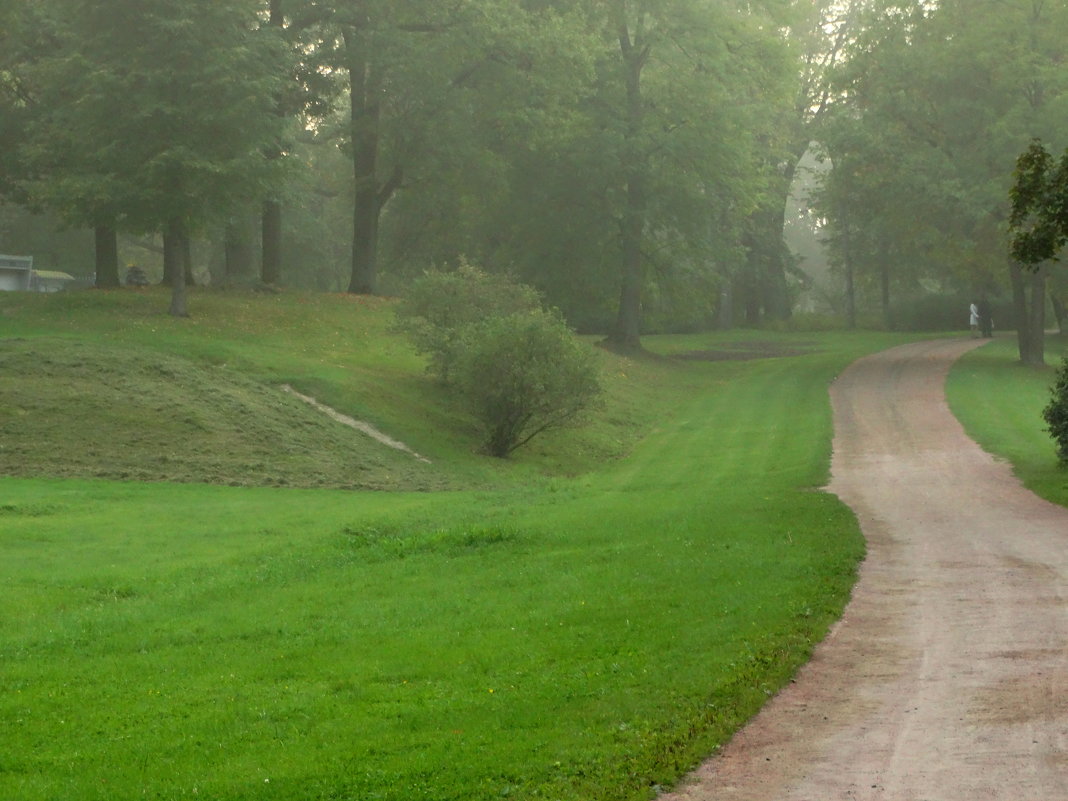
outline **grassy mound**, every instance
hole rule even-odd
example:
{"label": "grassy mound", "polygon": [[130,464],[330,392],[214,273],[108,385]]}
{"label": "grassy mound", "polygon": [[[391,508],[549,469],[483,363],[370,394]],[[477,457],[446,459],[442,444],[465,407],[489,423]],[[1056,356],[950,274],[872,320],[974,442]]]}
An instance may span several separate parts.
{"label": "grassy mound", "polygon": [[87,476],[124,480],[196,482],[238,485],[391,489],[401,488],[432,489],[449,486],[442,474],[408,456],[365,441],[366,435],[340,425],[278,388],[251,379],[223,365],[207,365],[145,348],[112,346],[51,337],[0,340],[0,471],[8,475]]}

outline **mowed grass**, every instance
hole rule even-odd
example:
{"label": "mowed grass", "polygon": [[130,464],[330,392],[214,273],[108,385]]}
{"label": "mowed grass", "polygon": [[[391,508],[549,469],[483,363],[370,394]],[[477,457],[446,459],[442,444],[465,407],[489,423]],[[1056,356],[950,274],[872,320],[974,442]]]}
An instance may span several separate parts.
{"label": "mowed grass", "polygon": [[[830,446],[829,380],[853,357],[901,341],[885,335],[759,335],[764,356],[781,347],[803,355],[745,361],[678,360],[677,353],[736,349],[748,335],[650,338],[657,355],[631,360],[603,354],[609,393],[591,428],[555,437],[504,465],[474,452],[466,425],[426,378],[403,342],[386,334],[388,309],[341,298],[269,297],[270,324],[241,323],[242,304],[254,307],[264,299],[196,294],[189,326],[150,315],[142,297],[88,292],[85,296],[0,302],[0,326],[27,340],[60,338],[90,348],[129,348],[240,373],[237,382],[302,382],[349,412],[361,412],[431,457],[449,492],[387,492],[45,478],[0,478],[0,799],[464,799],[648,799],[718,745],[791,675],[842,610],[864,549],[853,516],[824,492]],[[313,347],[325,326],[347,341]],[[47,446],[62,451],[61,422]]]}
{"label": "mowed grass", "polygon": [[999,338],[962,358],[952,369],[947,385],[947,395],[952,409],[970,435],[986,450],[1011,462],[1015,473],[1027,487],[1048,500],[1068,507],[1068,469],[1058,463],[1055,446],[1042,417],[1042,410],[1048,404],[1055,370],[1068,350],[1068,338],[1052,335],[1047,337],[1047,369],[1037,369],[1020,366],[1015,338]]}

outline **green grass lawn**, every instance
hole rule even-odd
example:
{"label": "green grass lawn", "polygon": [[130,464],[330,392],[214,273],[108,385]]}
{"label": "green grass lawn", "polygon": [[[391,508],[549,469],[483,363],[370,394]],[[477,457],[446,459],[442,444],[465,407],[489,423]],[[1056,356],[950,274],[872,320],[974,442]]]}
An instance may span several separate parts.
{"label": "green grass lawn", "polygon": [[[603,353],[607,398],[591,427],[546,438],[505,464],[474,452],[470,426],[422,373],[421,361],[389,331],[388,304],[334,296],[193,294],[189,322],[166,319],[160,293],[86,293],[68,296],[0,298],[0,353],[50,397],[79,380],[65,413],[0,375],[0,400],[18,398],[0,424],[5,460],[19,440],[18,472],[6,461],[0,487],[0,799],[434,799],[643,799],[714,749],[790,676],[842,610],[864,547],[853,517],[836,499],[817,490],[827,478],[830,448],[829,382],[852,358],[903,340],[887,335],[741,333],[648,339],[653,355],[633,360]],[[288,415],[305,413],[273,396],[280,382],[289,382],[405,440],[434,463],[416,468],[338,430],[346,448],[325,451],[317,469],[293,455],[297,440],[278,440]],[[80,477],[24,477],[42,464],[13,432],[27,419],[57,465],[91,444],[99,452]],[[196,435],[198,444],[174,448],[172,481],[140,482],[100,479],[121,449],[138,469],[151,470],[162,443]],[[120,392],[80,421],[74,401],[125,377],[138,394],[126,405]],[[288,477],[281,488],[266,469],[260,480],[241,467],[256,457]],[[107,441],[136,423],[143,438],[113,450]],[[362,486],[390,488],[351,490],[336,476],[362,467]],[[744,361],[721,358],[745,350],[794,355]],[[155,420],[152,406],[180,396],[182,402]],[[308,420],[308,437],[323,449],[329,437]],[[225,436],[225,454],[210,454],[215,435]],[[165,365],[164,384],[144,364]],[[53,365],[35,371],[33,354]]]}
{"label": "green grass lawn", "polygon": [[1020,366],[1015,339],[1010,337],[999,338],[962,358],[951,372],[947,387],[947,393],[951,408],[971,436],[987,451],[1011,462],[1015,473],[1027,487],[1051,501],[1068,506],[1068,469],[1058,464],[1054,444],[1047,431],[1041,412],[1049,401],[1054,369],[1068,351],[1068,338],[1050,335],[1047,339],[1047,363],[1051,366],[1043,370]]}

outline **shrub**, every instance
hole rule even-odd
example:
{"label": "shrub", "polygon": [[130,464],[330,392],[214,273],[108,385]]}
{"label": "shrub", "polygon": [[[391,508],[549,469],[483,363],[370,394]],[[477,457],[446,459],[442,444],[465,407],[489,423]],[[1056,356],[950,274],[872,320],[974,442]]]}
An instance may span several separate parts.
{"label": "shrub", "polygon": [[462,346],[456,350],[451,379],[483,428],[485,449],[494,456],[504,457],[542,432],[578,423],[601,391],[594,353],[576,339],[558,312],[540,309],[487,318],[462,330]]}
{"label": "shrub", "polygon": [[541,309],[541,297],[534,288],[512,281],[509,277],[489,274],[463,261],[456,271],[430,270],[413,282],[397,309],[397,328],[411,338],[418,351],[430,357],[429,369],[445,382],[449,382],[451,366],[455,359],[464,328],[488,318]]}
{"label": "shrub", "polygon": [[1068,463],[1068,355],[1057,370],[1054,383],[1051,389],[1051,399],[1043,411],[1043,417],[1048,426],[1048,431],[1057,444],[1057,456],[1062,463]]}

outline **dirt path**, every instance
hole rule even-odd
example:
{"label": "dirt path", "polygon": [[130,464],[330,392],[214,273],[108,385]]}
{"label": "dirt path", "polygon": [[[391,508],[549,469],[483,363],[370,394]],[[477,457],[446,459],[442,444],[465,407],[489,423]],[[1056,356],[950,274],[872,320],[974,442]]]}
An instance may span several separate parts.
{"label": "dirt path", "polygon": [[847,613],[796,680],[677,792],[660,801],[987,801],[1066,801],[1068,788],[1068,510],[1044,502],[1022,488],[1004,464],[996,462],[966,436],[944,402],[943,381],[951,363],[978,342],[945,340],[901,347],[858,361],[831,387],[836,429],[831,489],[856,511],[870,548]]}
{"label": "dirt path", "polygon": [[289,393],[338,422],[363,433],[385,446],[408,453],[419,461],[430,464],[430,460],[413,451],[409,446],[388,436],[369,423],[355,419],[343,414],[311,397],[300,393],[288,384],[282,384],[281,389],[285,392]]}

